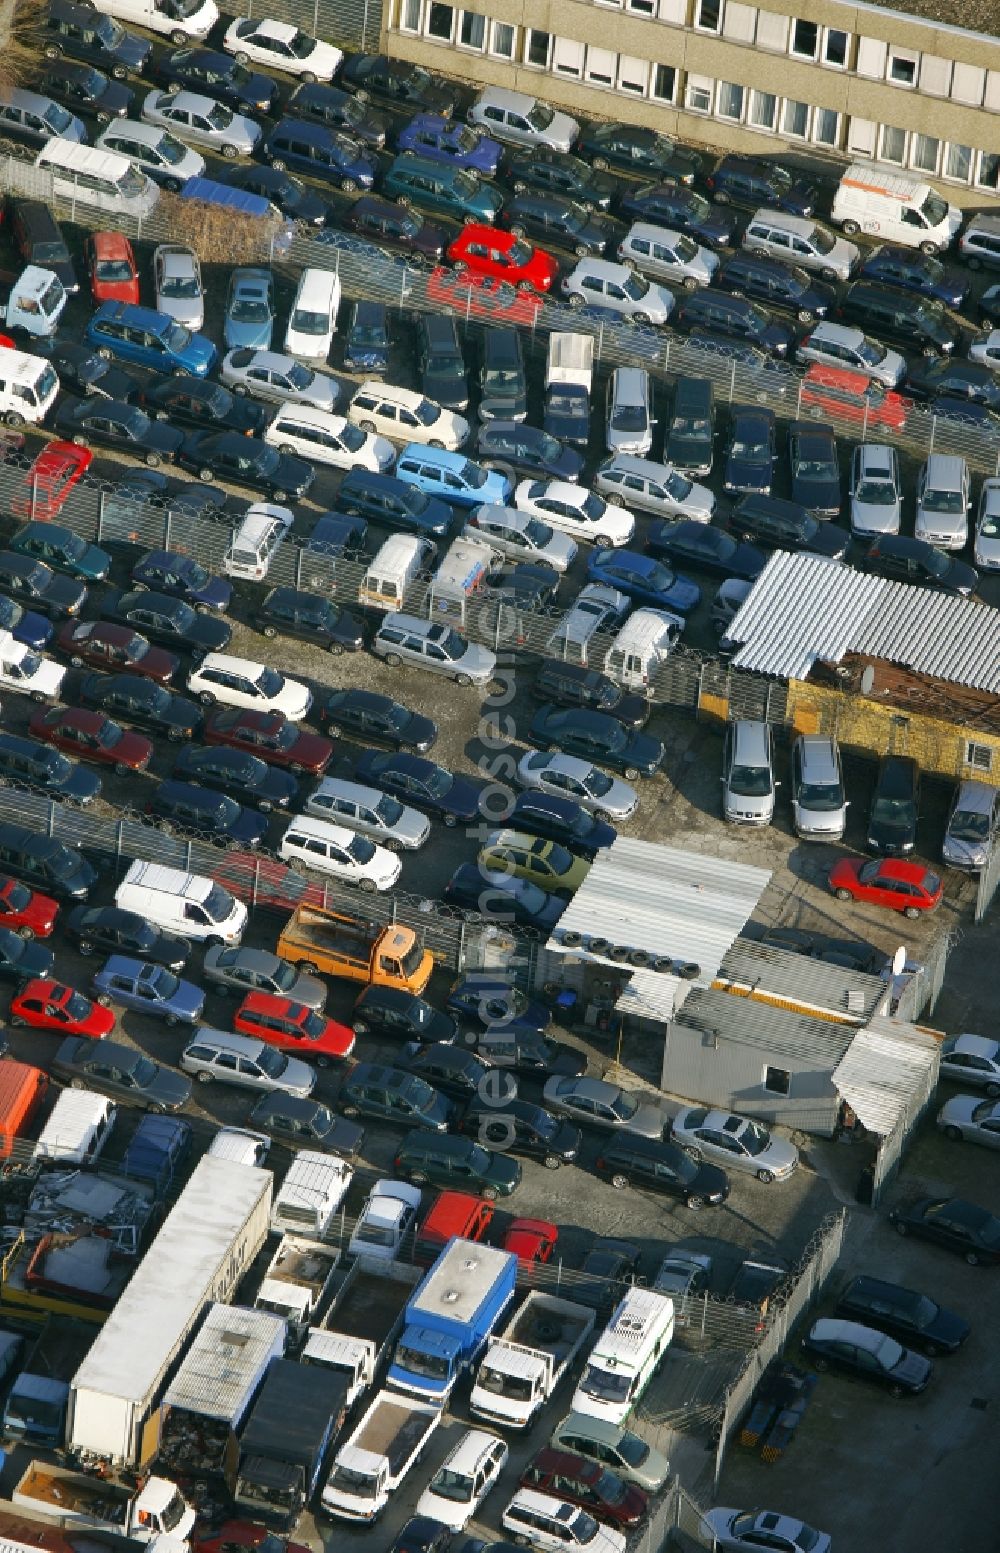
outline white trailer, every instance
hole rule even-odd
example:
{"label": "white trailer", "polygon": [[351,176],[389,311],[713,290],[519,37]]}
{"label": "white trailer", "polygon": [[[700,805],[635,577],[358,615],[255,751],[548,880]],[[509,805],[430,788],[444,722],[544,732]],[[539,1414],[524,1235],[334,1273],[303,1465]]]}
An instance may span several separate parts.
{"label": "white trailer", "polygon": [[545,379],[544,427],[546,431],[564,441],[585,445],[589,437],[590,403],[593,379],[594,339],[591,335],[572,332],[557,332],[550,334]]}
{"label": "white trailer", "polygon": [[346,1443],[338,1450],[330,1477],[322,1492],[322,1507],[330,1516],[355,1522],[371,1523],[380,1515],[410,1469],[417,1461],[442,1417],[443,1409],[432,1404],[405,1397],[394,1391],[382,1391],[374,1400]]}
{"label": "white trailer", "polygon": [[157,1449],[158,1419],[157,1405],[168,1373],[209,1303],[229,1300],[267,1237],[273,1179],[269,1171],[207,1156],[201,1160],[73,1379],[67,1426],[67,1446],[83,1460],[133,1466],[149,1460]]}
{"label": "white trailer", "polygon": [[475,1378],[470,1400],[471,1412],[477,1417],[518,1430],[528,1427],[582,1350],[595,1326],[595,1312],[584,1305],[538,1291],[531,1291],[500,1336],[491,1338]]}

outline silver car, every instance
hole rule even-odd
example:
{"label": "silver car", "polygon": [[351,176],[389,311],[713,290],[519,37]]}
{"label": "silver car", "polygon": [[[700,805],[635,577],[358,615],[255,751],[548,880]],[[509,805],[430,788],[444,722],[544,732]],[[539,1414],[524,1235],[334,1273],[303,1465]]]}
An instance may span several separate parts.
{"label": "silver car", "polygon": [[668,1459],[638,1435],[623,1425],[587,1414],[570,1412],[554,1430],[551,1443],[554,1448],[585,1457],[611,1469],[616,1475],[653,1493],[664,1485],[670,1472]]}
{"label": "silver car", "polygon": [[898,534],[901,526],[902,490],[897,453],[892,446],[874,443],[863,443],[856,446],[852,454],[850,492],[851,529],[855,535]]}
{"label": "silver car", "polygon": [[734,1113],[702,1107],[688,1107],[680,1111],[673,1121],[672,1138],[695,1160],[707,1159],[718,1162],[732,1169],[752,1173],[764,1184],[789,1178],[797,1167],[799,1156],[795,1145],[774,1136],[761,1122]]}
{"label": "silver car", "polygon": [[903,356],[868,336],[859,328],[823,321],[813,326],[796,348],[796,356],[799,361],[812,361],[861,373],[891,388],[898,387],[906,373],[906,364]]}
{"label": "silver car", "polygon": [[584,760],[558,752],[550,753],[528,750],[519,762],[516,775],[521,787],[573,799],[600,818],[613,822],[629,819],[638,809],[638,795],[633,787]]}
{"label": "silver car", "polygon": [[329,411],[335,409],[341,394],[340,384],[330,376],[305,365],[292,356],[264,349],[244,347],[229,351],[223,358],[220,369],[221,380],[236,393],[248,395],[268,402],[307,405]]}
{"label": "silver car", "polygon": [[989,478],[983,481],[974,541],[974,563],[980,570],[991,571],[1000,570],[1000,479]]}
{"label": "silver car", "polygon": [[528,148],[543,146],[566,153],[570,152],[579,134],[580,126],[573,118],[526,94],[499,87],[485,87],[468,111],[467,118],[469,124],[496,139]]}
{"label": "silver car", "polygon": [[594,489],[606,497],[614,499],[623,506],[648,512],[656,516],[669,519],[686,519],[709,524],[716,509],[716,497],[708,486],[690,480],[672,465],[626,453],[614,453],[598,466],[593,483]]}
{"label": "silver car", "polygon": [[318,978],[303,974],[292,964],[269,951],[245,946],[214,945],[205,951],[203,977],[225,993],[241,997],[252,992],[264,992],[289,999],[317,1010],[325,1009],[327,989]]}
{"label": "silver car", "polygon": [[969,359],[989,367],[995,370],[1000,369],[1000,330],[985,330],[973,340],[968,349]]}
{"label": "silver car", "polygon": [[692,290],[710,284],[719,268],[719,257],[686,234],[644,222],[635,222],[619,245],[618,256],[622,263],[631,265],[654,280],[680,285],[685,289]]}
{"label": "silver car", "polygon": [[428,817],[378,789],[337,778],[324,777],[304,805],[304,812],[371,837],[392,851],[417,849],[427,841],[432,826]]}
{"label": "silver car", "polygon": [[155,304],[157,310],[166,314],[193,331],[200,331],[204,324],[204,292],[199,259],[192,250],[183,245],[161,244],[154,250],[153,261]]}
{"label": "silver car", "polygon": [[638,323],[666,323],[675,307],[675,296],[665,287],[651,281],[623,264],[595,258],[586,258],[578,261],[573,271],[562,279],[562,291],[572,307],[595,306],[617,313]]}
{"label": "silver car", "polygon": [[640,1097],[618,1085],[587,1077],[557,1077],[549,1079],[544,1085],[543,1102],[545,1108],[558,1115],[565,1116],[583,1125],[662,1141],[669,1131],[669,1117],[657,1105],[643,1101]]}
{"label": "silver car", "polygon": [[257,1039],[202,1026],[194,1033],[181,1056],[180,1067],[201,1083],[216,1081],[268,1092],[276,1091],[304,1098],[310,1096],[317,1080],[315,1072],[308,1064],[285,1054]]}
{"label": "silver car", "polygon": [[161,126],[130,119],[110,123],[95,140],[95,148],[110,150],[127,157],[133,164],[151,176],[169,191],[177,192],[189,179],[204,176],[206,168],[204,157],[197,151],[187,146]]}
{"label": "silver car", "polygon": [[983,1089],[990,1098],[1000,1098],[1000,1041],[970,1033],[965,1033],[947,1038],[941,1045],[940,1072],[942,1077],[970,1086]]}
{"label": "silver car", "polygon": [[830,1553],[832,1543],[829,1534],[816,1530],[796,1517],[757,1508],[745,1510],[728,1507],[716,1507],[704,1512],[703,1523],[711,1538],[713,1547],[719,1553],[751,1553],[765,1547],[785,1553]]}
{"label": "silver car", "polygon": [[565,573],[578,555],[578,547],[571,537],[555,529],[540,519],[522,511],[498,505],[485,504],[474,509],[467,520],[462,537],[485,541],[494,549],[509,559],[545,564],[558,573]]}
{"label": "silver car", "polygon": [[969,1141],[1000,1150],[1000,1102],[990,1100],[980,1101],[975,1096],[959,1095],[950,1100],[943,1106],[936,1119],[937,1126],[946,1136],[954,1141]]}
{"label": "silver car", "polygon": [[449,624],[400,613],[391,613],[384,616],[371,645],[372,653],[383,658],[390,667],[397,668],[404,664],[445,675],[464,686],[488,684],[492,679],[496,668],[496,656],[489,649],[470,641]]}
{"label": "silver car", "polygon": [[240,155],[249,156],[255,151],[262,137],[262,129],[258,123],[210,97],[183,90],[174,92],[153,90],[144,99],[141,115],[144,122],[162,126],[174,133],[182,140],[206,147],[227,159],[234,159]]}

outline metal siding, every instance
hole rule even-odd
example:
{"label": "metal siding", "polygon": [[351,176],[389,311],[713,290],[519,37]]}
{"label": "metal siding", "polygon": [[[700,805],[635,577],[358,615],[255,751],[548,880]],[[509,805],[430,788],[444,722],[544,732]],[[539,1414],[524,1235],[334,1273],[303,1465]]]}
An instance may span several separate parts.
{"label": "metal siding", "polygon": [[756,1050],[758,1063],[763,1060],[790,1067],[797,1063],[830,1071],[844,1057],[856,1033],[856,1026],[812,1018],[797,1012],[754,1001],[746,997],[714,988],[709,990],[697,989],[692,992],[679,1016],[681,1021],[703,1032]]}
{"label": "metal siding", "polygon": [[[839,1096],[828,1076],[828,1067],[816,1058],[775,1058],[759,1049],[720,1036],[717,1047],[699,1030],[674,1020],[669,1029],[666,1039],[661,1087],[666,1091],[690,1101],[733,1110],[779,1126],[827,1135],[833,1131],[839,1107]],[[762,1087],[764,1067],[769,1064],[786,1067],[792,1074],[790,1095],[767,1094]]]}
{"label": "metal siding", "polygon": [[[881,978],[863,974],[741,937],[736,939],[723,960],[716,981],[726,980],[818,1009],[826,1009],[853,1023],[860,1023],[872,1014],[887,994],[887,987]],[[855,1010],[848,1008],[847,993],[860,993],[863,1005]]]}
{"label": "metal siding", "polygon": [[905,1125],[920,1106],[923,1096],[936,1079],[940,1057],[940,1043],[934,1033],[904,1022],[878,1016],[859,1032],[831,1076],[839,1091],[852,1107],[865,1127],[883,1137],[889,1136],[898,1125]]}

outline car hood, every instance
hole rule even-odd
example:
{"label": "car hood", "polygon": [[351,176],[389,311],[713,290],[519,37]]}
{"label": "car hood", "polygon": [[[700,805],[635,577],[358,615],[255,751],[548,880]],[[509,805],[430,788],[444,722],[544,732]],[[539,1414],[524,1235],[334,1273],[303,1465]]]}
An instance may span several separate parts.
{"label": "car hood", "polygon": [[833,523],[820,525],[817,532],[806,547],[809,552],[840,561],[846,553],[849,543],[849,537],[844,529]]}
{"label": "car hood", "polygon": [[166,1067],[160,1066],[152,1083],[144,1093],[148,1100],[170,1111],[178,1110],[189,1100],[193,1087],[189,1078]]}
{"label": "car hood", "polygon": [[986,863],[989,853],[989,847],[986,841],[960,839],[946,832],[942,847],[942,857],[945,862],[956,866],[981,867]]}
{"label": "car hood", "polygon": [[258,323],[235,322],[227,318],[225,325],[225,336],[227,349],[248,348],[269,349],[273,328],[273,324],[270,320]]}
{"label": "car hood", "polygon": [[794,1168],[798,1162],[798,1151],[793,1144],[772,1135],[769,1145],[762,1155],[756,1157],[756,1167],[769,1170],[777,1174]]}
{"label": "car hood", "polygon": [[915,817],[908,822],[896,825],[882,821],[869,821],[867,834],[868,844],[872,850],[883,856],[896,856],[912,850],[915,842],[916,826]]}
{"label": "car hood", "polygon": [[650,1104],[644,1104],[639,1106],[635,1114],[625,1125],[624,1130],[651,1139],[661,1140],[669,1136],[671,1127],[670,1118],[657,1106]]}
{"label": "car hood", "polygon": [[793,499],[800,501],[810,512],[839,512],[842,502],[839,479],[832,476],[828,478],[820,477],[793,482],[794,494]]}
{"label": "car hood", "polygon": [[881,533],[892,534],[898,532],[900,524],[900,512],[898,504],[878,505],[851,501],[851,516],[852,526],[857,532],[869,534]]}
{"label": "car hood", "polygon": [[890,1373],[895,1380],[908,1387],[918,1387],[925,1384],[931,1373],[933,1366],[929,1359],[911,1350],[904,1349],[902,1358]]}

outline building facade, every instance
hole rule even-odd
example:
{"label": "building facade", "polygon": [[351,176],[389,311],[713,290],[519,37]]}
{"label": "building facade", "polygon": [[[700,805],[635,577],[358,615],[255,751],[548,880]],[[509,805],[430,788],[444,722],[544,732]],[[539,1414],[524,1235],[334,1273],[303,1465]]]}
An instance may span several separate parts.
{"label": "building facade", "polygon": [[962,8],[950,0],[913,0],[953,22],[842,0],[769,0],[764,5],[735,0],[481,0],[452,4],[437,0],[384,0],[382,46],[387,52],[478,85],[494,84],[534,94],[579,116],[623,119],[651,126],[712,148],[774,155],[786,150],[878,159],[940,182],[954,203],[975,206],[1000,195],[1000,38],[961,29]]}

